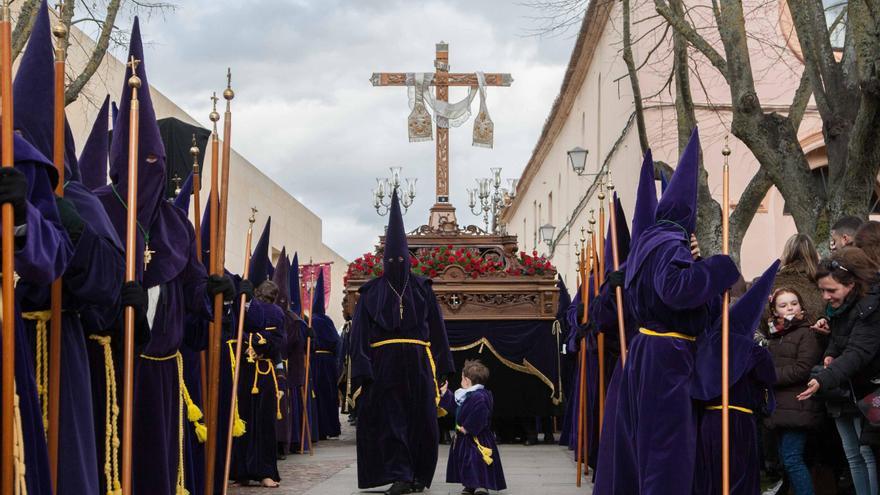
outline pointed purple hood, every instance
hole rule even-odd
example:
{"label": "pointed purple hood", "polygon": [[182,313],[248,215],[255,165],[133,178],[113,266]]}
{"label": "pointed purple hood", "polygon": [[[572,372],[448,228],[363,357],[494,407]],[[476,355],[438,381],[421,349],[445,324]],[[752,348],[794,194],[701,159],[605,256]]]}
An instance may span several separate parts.
{"label": "pointed purple hood", "polygon": [[383,259],[383,278],[387,280],[395,290],[401,291],[410,275],[410,254],[398,196],[396,189],[392,195],[388,226],[386,232]]}
{"label": "pointed purple hood", "polygon": [[250,261],[248,278],[256,288],[270,277],[269,268],[271,264],[269,256],[269,242],[271,227],[271,216],[268,217],[261,235],[253,250]]}
{"label": "pointed purple hood", "polygon": [[298,254],[296,251],[290,264],[289,283],[290,305],[290,310],[300,318],[302,314],[302,303],[300,287],[300,278],[298,258]]}
{"label": "pointed purple hood", "polygon": [[282,249],[272,277],[273,282],[278,286],[278,294],[276,302],[285,312],[289,310],[290,302],[290,285],[289,281],[290,265],[286,253],[286,247],[282,247]]}
{"label": "pointed purple hood", "polygon": [[107,184],[109,145],[109,122],[108,118],[109,100],[109,94],[101,106],[78,161],[82,183],[91,191]]}
{"label": "pointed purple hood", "polygon": [[637,187],[636,198],[633,217],[631,234],[632,242],[635,242],[644,230],[654,224],[657,204],[657,195],[654,177],[654,167],[651,150],[650,149],[645,153],[640,172],[639,182]]}
{"label": "pointed purple hood", "polygon": [[325,304],[325,298],[324,273],[323,269],[319,266],[317,281],[313,292],[311,312],[312,315],[325,315],[326,311]]}
{"label": "pointed purple hood", "polygon": [[[613,195],[615,212],[618,252],[619,264],[623,265],[628,257],[630,246],[630,234],[624,210],[616,192]],[[609,217],[608,227],[604,247],[604,263],[606,276],[614,270],[613,263],[613,257],[611,233],[611,220]]]}
{"label": "pointed purple hood", "polygon": [[[730,368],[729,383],[731,387],[741,379],[752,367],[754,348],[757,344],[753,341],[753,336],[767,307],[768,301],[780,263],[777,259],[761,276],[737,302],[731,306],[729,311],[730,331]],[[721,365],[722,361],[721,342],[721,317],[720,314],[711,329],[698,340],[692,395],[695,399],[707,401],[721,396]]]}

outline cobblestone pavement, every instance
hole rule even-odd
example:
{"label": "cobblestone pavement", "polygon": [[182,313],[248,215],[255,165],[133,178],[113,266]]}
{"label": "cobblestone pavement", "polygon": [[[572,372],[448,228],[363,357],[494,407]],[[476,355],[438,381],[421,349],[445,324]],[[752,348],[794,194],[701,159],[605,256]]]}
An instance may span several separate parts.
{"label": "cobblestone pavement", "polygon": [[[287,460],[279,461],[278,466],[282,480],[280,489],[269,489],[258,487],[236,487],[229,490],[229,495],[353,495],[377,492],[358,491],[357,486],[355,435],[354,429],[348,426],[343,417],[343,430],[340,438],[319,442],[316,446],[314,455],[288,455]],[[592,493],[591,486],[586,480],[581,488],[575,487],[575,465],[570,454],[562,447],[551,445],[539,445],[528,447],[517,445],[501,445],[500,448],[508,489],[500,493],[504,495],[587,495]],[[461,486],[444,483],[448,450],[447,446],[441,446],[434,482],[431,489],[424,493],[431,495],[459,495]]]}

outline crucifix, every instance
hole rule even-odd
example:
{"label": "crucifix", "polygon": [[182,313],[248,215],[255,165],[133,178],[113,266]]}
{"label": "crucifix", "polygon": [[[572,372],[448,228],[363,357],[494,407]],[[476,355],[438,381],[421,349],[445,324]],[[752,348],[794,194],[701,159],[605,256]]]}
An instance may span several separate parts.
{"label": "crucifix", "polygon": [[[455,215],[455,209],[449,201],[449,140],[448,135],[449,129],[438,125],[436,131],[436,164],[435,172],[436,202],[431,209],[429,220],[429,226],[436,228],[447,225],[457,226]],[[474,73],[449,73],[448,43],[442,42],[436,44],[436,57],[434,62],[435,70],[431,83],[435,88],[437,102],[449,102],[449,86],[474,88],[478,87],[478,75]],[[393,73],[381,72],[372,74],[370,80],[373,86],[407,86],[408,73]],[[484,73],[485,86],[510,86],[513,80],[512,76],[508,73]]]}

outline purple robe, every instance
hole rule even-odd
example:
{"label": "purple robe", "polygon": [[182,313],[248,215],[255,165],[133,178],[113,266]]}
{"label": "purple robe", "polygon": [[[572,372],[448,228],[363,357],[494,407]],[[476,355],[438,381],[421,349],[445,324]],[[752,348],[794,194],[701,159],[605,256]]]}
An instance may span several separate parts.
{"label": "purple robe", "polygon": [[14,256],[16,272],[21,278],[16,289],[15,354],[15,375],[24,445],[27,489],[29,494],[45,495],[51,494],[47,447],[42,421],[41,407],[37,393],[33,357],[29,349],[29,340],[21,314],[20,302],[23,296],[29,293],[29,288],[46,288],[55,279],[63,274],[72,255],[71,243],[59,220],[53,192],[53,181],[57,181],[57,174],[49,161],[21,136],[14,134],[14,150],[15,168],[24,174],[28,182],[26,213],[27,232],[23,242],[18,239]]}
{"label": "purple robe", "polygon": [[[392,293],[386,279],[381,277],[362,286],[351,328],[352,348],[352,378],[355,384],[364,384],[364,391],[358,400],[357,452],[358,464],[358,487],[363,488],[375,487],[398,481],[418,481],[430,488],[437,462],[439,437],[437,414],[435,375],[443,376],[453,372],[454,366],[440,310],[429,280],[412,275],[409,279],[405,297],[404,320],[397,320],[398,300]],[[411,339],[430,342],[430,348],[414,344],[391,344],[374,347],[377,343],[390,339]],[[428,353],[433,355],[436,373],[430,367]]]}
{"label": "purple robe", "polygon": [[[467,394],[463,403],[458,406],[451,391],[447,391],[441,399],[441,406],[456,418],[456,434],[449,452],[446,479],[447,483],[459,483],[469,488],[484,488],[492,490],[505,490],[506,486],[500,454],[490,424],[494,402],[492,393],[484,388]],[[491,464],[487,465],[476,443],[491,450]],[[463,428],[466,432],[461,431],[458,427]]]}
{"label": "purple robe", "polygon": [[322,440],[331,437],[337,437],[342,433],[339,419],[338,366],[337,353],[340,346],[340,338],[331,319],[325,315],[315,314],[313,324],[316,336],[316,349],[312,358],[314,362],[313,366],[315,394],[318,428],[318,438]]}
{"label": "purple robe", "polygon": [[[229,479],[241,482],[270,478],[277,482],[281,480],[277,469],[275,423],[278,411],[277,384],[277,372],[272,357],[277,354],[283,341],[281,332],[284,322],[284,313],[277,305],[253,300],[246,314],[245,325],[246,331],[238,389],[238,404],[239,414],[246,424],[246,433],[234,441]],[[245,353],[248,348],[253,351]]]}
{"label": "purple robe", "polygon": [[[768,350],[755,344],[751,350],[750,368],[743,377],[730,388],[730,405],[751,410],[751,414],[738,410],[730,409],[730,490],[731,495],[757,495],[761,493],[760,480],[761,456],[757,431],[758,415],[765,411],[765,394],[776,380],[775,368]],[[694,476],[693,494],[721,493],[722,481],[722,471],[721,410],[707,408],[721,404],[721,398],[711,401],[699,403],[699,417],[698,446]]]}

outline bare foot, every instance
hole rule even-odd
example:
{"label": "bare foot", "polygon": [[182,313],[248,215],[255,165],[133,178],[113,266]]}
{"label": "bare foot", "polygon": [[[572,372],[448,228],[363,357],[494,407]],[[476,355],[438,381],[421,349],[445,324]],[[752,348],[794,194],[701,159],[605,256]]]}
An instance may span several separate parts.
{"label": "bare foot", "polygon": [[277,488],[281,485],[279,483],[270,478],[264,478],[261,483],[262,487],[269,488]]}

